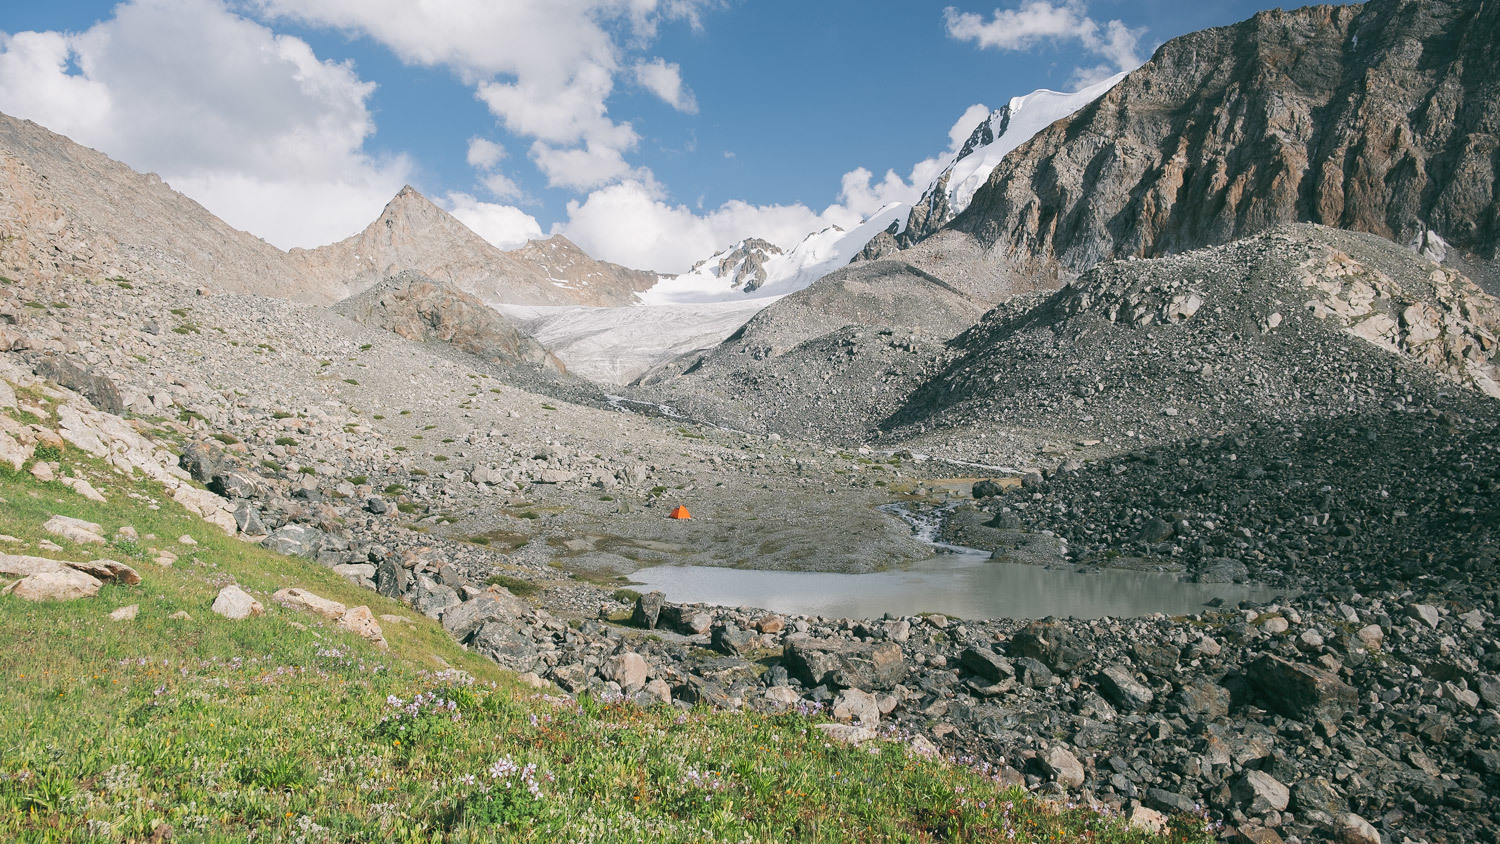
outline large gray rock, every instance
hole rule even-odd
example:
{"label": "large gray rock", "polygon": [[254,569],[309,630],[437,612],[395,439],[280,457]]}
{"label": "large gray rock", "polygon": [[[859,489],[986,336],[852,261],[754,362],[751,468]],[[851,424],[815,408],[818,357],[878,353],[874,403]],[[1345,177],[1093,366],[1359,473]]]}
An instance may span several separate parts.
{"label": "large gray rock", "polygon": [[842,690],[835,698],[832,707],[832,716],[839,721],[856,721],[866,727],[874,727],[879,724],[881,712],[875,697],[867,692],[856,688]]}
{"label": "large gray rock", "polygon": [[240,620],[263,614],[264,608],[259,602],[237,585],[232,584],[222,588],[218,594],[212,606],[212,611],[217,614],[233,620]]}
{"label": "large gray rock", "polygon": [[888,690],[902,682],[908,672],[900,646],[890,642],[872,643],[807,639],[787,645],[785,659],[788,670],[809,686],[828,685],[839,688],[858,688],[868,690]]}
{"label": "large gray rock", "polygon": [[1353,708],[1357,701],[1356,691],[1329,671],[1266,654],[1246,667],[1246,675],[1272,708],[1286,717],[1307,721],[1320,718],[1336,721],[1346,712]]}
{"label": "large gray rock", "polygon": [[1068,788],[1079,788],[1085,780],[1085,769],[1076,756],[1065,747],[1057,744],[1038,757],[1042,767],[1061,785]]}
{"label": "large gray rock", "polygon": [[288,524],[272,532],[262,543],[264,547],[277,553],[314,559],[323,546],[324,536],[322,532],[310,526],[297,524]]}
{"label": "large gray rock", "polygon": [[1149,688],[1135,679],[1128,670],[1120,666],[1109,666],[1102,670],[1098,678],[1099,687],[1104,696],[1121,709],[1130,712],[1138,711],[1149,707],[1154,700],[1155,695]]}
{"label": "large gray rock", "polygon": [[441,584],[434,584],[430,586],[418,586],[411,594],[411,604],[414,609],[430,618],[439,618],[451,609],[458,606],[462,601],[456,590],[449,586]]}
{"label": "large gray rock", "polygon": [[475,650],[506,669],[520,673],[537,670],[540,662],[539,653],[534,642],[507,622],[491,621],[483,624],[474,634],[469,644]]}
{"label": "large gray rock", "polygon": [[1015,670],[1010,660],[988,648],[967,647],[961,655],[961,663],[971,671],[988,680],[997,682],[1005,678],[1014,676]]}
{"label": "large gray rock", "polygon": [[527,605],[507,590],[497,587],[491,587],[491,591],[449,609],[442,613],[442,624],[455,639],[462,642],[487,622],[514,619],[527,609]]}
{"label": "large gray rock", "polygon": [[1233,799],[1240,809],[1248,815],[1262,815],[1274,810],[1279,812],[1287,808],[1290,797],[1289,789],[1266,772],[1255,770],[1246,771],[1232,786],[1231,791]]}
{"label": "large gray rock", "polygon": [[1014,657],[1030,657],[1038,660],[1054,672],[1065,674],[1094,658],[1092,650],[1062,623],[1044,620],[1030,624],[1011,639],[1006,648],[1007,655]]}
{"label": "large gray rock", "polygon": [[714,649],[728,655],[737,655],[750,649],[758,640],[758,635],[735,624],[726,623],[717,625],[712,629],[711,644]]}
{"label": "large gray rock", "polygon": [[1195,574],[1194,579],[1201,583],[1234,583],[1246,581],[1249,574],[1248,569],[1243,562],[1227,558],[1220,557],[1208,560],[1200,570]]}
{"label": "large gray rock", "polygon": [[655,630],[665,599],[664,593],[658,591],[654,591],[638,596],[632,616],[632,623],[639,627]]}
{"label": "large gray rock", "polygon": [[125,411],[125,403],[118,387],[110,379],[83,362],[70,358],[48,354],[40,357],[34,365],[36,374],[74,391],[85,397],[99,410],[118,415]]}
{"label": "large gray rock", "polygon": [[410,587],[412,577],[410,572],[393,559],[387,558],[380,562],[376,570],[375,577],[378,592],[385,597],[397,598],[405,594]]}
{"label": "large gray rock", "polygon": [[33,602],[74,600],[96,596],[102,585],[101,581],[82,572],[67,567],[59,570],[36,573],[25,577],[7,587],[4,593],[20,599]]}
{"label": "large gray rock", "polygon": [[640,654],[633,652],[624,652],[608,658],[598,672],[603,679],[617,683],[627,695],[644,688],[649,675],[648,665]]}

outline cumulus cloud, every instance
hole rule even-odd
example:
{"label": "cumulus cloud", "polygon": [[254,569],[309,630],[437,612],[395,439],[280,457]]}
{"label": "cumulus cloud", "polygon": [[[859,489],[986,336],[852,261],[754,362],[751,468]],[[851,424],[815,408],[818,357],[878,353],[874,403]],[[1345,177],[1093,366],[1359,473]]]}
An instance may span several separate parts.
{"label": "cumulus cloud", "polygon": [[633,68],[637,83],[654,94],[677,110],[686,113],[697,113],[698,109],[695,97],[683,82],[679,65],[667,62],[659,57],[649,61],[638,61]]}
{"label": "cumulus cloud", "polygon": [[476,170],[480,182],[495,198],[506,199],[520,199],[525,195],[518,185],[508,176],[498,169],[499,163],[509,155],[503,146],[491,140],[475,136],[469,140],[466,158],[468,164]]}
{"label": "cumulus cloud", "polygon": [[446,203],[451,214],[476,233],[500,249],[514,249],[524,245],[527,241],[543,237],[541,227],[533,217],[512,206],[483,202],[468,194],[455,192],[447,194]]}
{"label": "cumulus cloud", "polygon": [[755,206],[735,199],[705,214],[665,201],[656,187],[632,179],[592,192],[583,202],[573,201],[568,204],[569,221],[560,231],[591,255],[628,266],[672,273],[686,272],[694,263],[749,235],[763,238],[789,249],[810,232],[826,227],[831,221],[803,205]]}
{"label": "cumulus cloud", "polygon": [[484,138],[475,137],[470,139],[467,154],[467,163],[472,167],[482,170],[488,170],[494,168],[507,154],[505,148],[499,144]]}
{"label": "cumulus cloud", "polygon": [[697,27],[699,11],[716,0],[446,0],[440,3],[405,0],[249,0],[265,14],[369,37],[383,44],[408,63],[449,68],[475,89],[476,95],[509,132],[534,140],[529,152],[552,187],[587,189],[635,174],[624,157],[637,148],[640,138],[628,122],[615,121],[608,115],[607,102],[621,73],[631,72],[635,80],[683,112],[697,108],[677,66],[661,60],[628,64],[628,52],[654,39],[661,21],[684,20]]}
{"label": "cumulus cloud", "polygon": [[629,266],[669,273],[686,272],[693,264],[747,237],[760,237],[789,250],[810,233],[835,225],[848,230],[891,203],[914,203],[948,163],[990,110],[980,103],[967,108],[948,131],[949,150],[916,163],[905,178],[892,169],[877,180],[873,172],[863,167],[844,173],[836,201],[817,212],[803,204],[758,206],[735,200],[703,213],[666,200],[662,187],[636,174],[623,182],[592,192],[583,200],[569,203],[567,224],[555,227],[593,256]]}
{"label": "cumulus cloud", "polygon": [[366,103],[375,86],[360,79],[350,65],[319,60],[306,42],[271,30],[228,11],[220,0],[132,0],[116,7],[113,17],[81,33],[31,32],[0,36],[0,110],[35,121],[118,158],[138,170],[153,171],[233,225],[253,232],[282,247],[322,245],[361,230],[407,180],[411,167],[405,158],[376,159],[363,151],[365,140],[375,129]]}
{"label": "cumulus cloud", "polygon": [[1106,63],[1093,67],[1081,67],[1074,73],[1074,82],[1088,84],[1123,70],[1131,70],[1142,63],[1138,55],[1139,40],[1145,29],[1130,29],[1122,21],[1114,20],[1101,24],[1088,15],[1086,5],[1080,0],[1052,3],[1045,0],[1031,0],[1014,9],[996,9],[989,20],[978,14],[947,7],[944,11],[944,23],[949,36],[960,41],[971,41],[979,47],[1011,51],[1030,50],[1045,42],[1059,43],[1076,41],[1087,52],[1104,58]]}

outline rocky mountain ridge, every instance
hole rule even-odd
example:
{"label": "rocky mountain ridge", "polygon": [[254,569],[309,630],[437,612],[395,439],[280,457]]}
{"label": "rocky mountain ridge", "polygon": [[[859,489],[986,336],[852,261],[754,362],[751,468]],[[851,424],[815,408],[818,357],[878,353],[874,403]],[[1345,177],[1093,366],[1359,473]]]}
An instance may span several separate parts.
{"label": "rocky mountain ridge", "polygon": [[1308,221],[1377,234],[1400,243],[1421,241],[1429,228],[1454,247],[1454,257],[1483,284],[1492,280],[1500,218],[1494,151],[1500,104],[1490,93],[1499,86],[1500,7],[1475,0],[1373,0],[1364,4],[1263,12],[1242,23],[1175,38],[1096,102],[1041,132],[1001,164],[950,227],[1013,267],[1041,265],[1068,275],[1110,258],[1158,256],[1231,241],[1285,222]]}
{"label": "rocky mountain ridge", "polygon": [[153,175],[136,173],[126,166],[30,122],[0,115],[0,230],[5,233],[0,255],[8,264],[50,277],[63,277],[74,271],[101,272],[138,281],[189,283],[234,293],[249,293],[329,305],[407,269],[453,284],[487,303],[620,305],[634,301],[634,294],[655,284],[656,275],[593,260],[560,234],[508,252],[497,249],[411,187],[405,187],[363,233],[317,249],[284,252],[252,235],[236,230]]}
{"label": "rocky mountain ridge", "polygon": [[320,297],[336,301],[361,292],[402,271],[413,270],[448,284],[490,305],[503,304],[550,305],[581,304],[600,306],[629,303],[635,292],[649,288],[657,280],[655,275],[593,260],[560,234],[509,252],[498,249],[410,186],[405,186],[366,230],[342,241],[310,250],[296,249],[287,254],[311,288],[320,290]]}

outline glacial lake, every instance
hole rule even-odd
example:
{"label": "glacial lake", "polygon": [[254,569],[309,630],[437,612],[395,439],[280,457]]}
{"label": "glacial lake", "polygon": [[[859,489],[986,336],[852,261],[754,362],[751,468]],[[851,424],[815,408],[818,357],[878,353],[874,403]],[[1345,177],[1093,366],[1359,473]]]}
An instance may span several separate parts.
{"label": "glacial lake", "polygon": [[783,613],[841,618],[877,618],[888,612],[898,616],[935,611],[963,618],[1134,617],[1157,613],[1181,615],[1205,612],[1211,600],[1264,602],[1290,593],[1287,589],[1233,584],[1202,584],[1182,580],[1171,574],[1115,570],[1082,573],[1072,568],[1051,568],[992,559],[987,552],[960,551],[939,554],[903,569],[861,574],[750,570],[697,566],[656,566],[638,570],[630,576],[639,591],[662,591],[670,602],[756,607]]}

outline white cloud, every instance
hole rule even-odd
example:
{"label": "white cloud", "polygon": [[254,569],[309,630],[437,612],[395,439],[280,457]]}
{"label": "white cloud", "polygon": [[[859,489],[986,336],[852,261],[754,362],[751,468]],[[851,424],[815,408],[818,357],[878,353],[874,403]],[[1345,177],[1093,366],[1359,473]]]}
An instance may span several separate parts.
{"label": "white cloud", "polygon": [[693,264],[733,242],[751,236],[764,238],[786,249],[797,244],[808,233],[825,227],[833,222],[803,205],[754,206],[735,199],[706,214],[697,214],[685,206],[666,203],[654,186],[635,181],[627,181],[592,192],[583,202],[569,202],[569,221],[560,231],[592,256],[628,266],[672,273],[686,272]]}
{"label": "white cloud", "polygon": [[698,111],[697,102],[691,90],[687,88],[683,82],[679,65],[667,62],[659,57],[649,61],[638,61],[633,68],[637,83],[651,92],[678,111],[692,114]]}
{"label": "white cloud", "polygon": [[[662,21],[685,20],[697,28],[699,11],[717,0],[450,0],[423,2],[408,0],[248,0],[266,14],[371,37],[408,63],[450,68],[475,89],[477,96],[510,133],[533,139],[531,154],[551,185],[584,189],[631,176],[636,171],[623,159],[638,146],[639,137],[629,123],[611,120],[606,106],[618,75],[627,71],[628,54],[653,40]],[[683,111],[697,108],[677,66],[659,60],[631,65],[635,80]],[[575,174],[563,171],[569,165],[580,168]]]}
{"label": "white cloud", "polygon": [[610,146],[590,143],[583,147],[568,149],[558,149],[538,141],[532,148],[531,154],[539,169],[547,176],[549,186],[587,190],[626,178],[632,174],[632,168],[625,160],[621,151]]}
{"label": "white cloud", "polygon": [[230,223],[283,247],[321,245],[361,230],[408,179],[411,164],[403,158],[379,160],[364,153],[364,141],[375,129],[366,103],[375,86],[360,79],[349,65],[319,60],[303,40],[278,34],[228,11],[220,0],[133,0],[115,7],[115,16],[79,34],[25,33],[0,37],[0,110],[36,121],[145,171],[153,171]]}
{"label": "white cloud", "polygon": [[467,162],[470,166],[480,170],[491,170],[508,154],[503,146],[487,139],[476,137],[470,139],[467,154]]}
{"label": "white cloud", "polygon": [[1077,41],[1085,51],[1107,59],[1108,67],[1081,68],[1075,74],[1075,82],[1097,81],[1112,74],[1111,66],[1118,70],[1129,70],[1139,65],[1138,42],[1145,29],[1131,29],[1117,19],[1102,25],[1089,16],[1083,0],[1065,0],[1056,4],[1042,0],[1031,0],[1014,9],[995,9],[988,22],[980,15],[947,7],[944,11],[944,22],[949,36],[960,41],[971,41],[979,47],[1013,51],[1031,50],[1043,42],[1062,42]]}
{"label": "white cloud", "polygon": [[530,240],[543,238],[543,234],[540,226],[534,218],[513,206],[482,202],[470,195],[462,193],[448,193],[447,198],[448,211],[455,217],[476,233],[497,247],[506,250],[518,248]]}
{"label": "white cloud", "polygon": [[670,273],[686,272],[693,264],[748,236],[761,237],[789,250],[811,233],[835,224],[848,230],[892,202],[913,203],[951,160],[990,110],[980,103],[967,108],[948,131],[950,146],[943,154],[919,161],[905,178],[890,169],[877,181],[869,169],[859,167],[843,175],[837,201],[818,212],[802,204],[758,206],[735,200],[702,214],[665,200],[662,187],[634,172],[626,181],[597,190],[582,200],[568,203],[569,222],[556,228],[593,256],[624,265]]}
{"label": "white cloud", "polygon": [[480,182],[495,198],[517,200],[526,197],[521,189],[512,179],[500,172],[491,172],[481,175]]}

